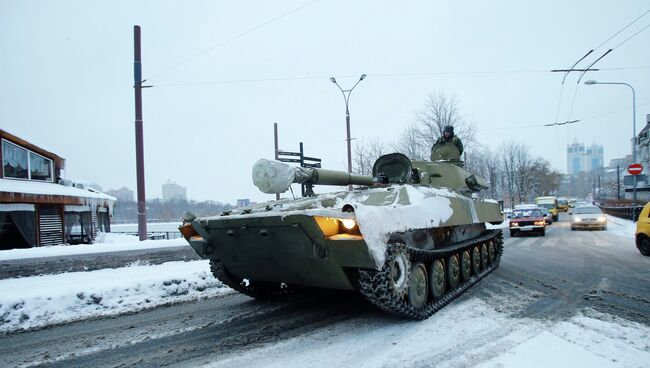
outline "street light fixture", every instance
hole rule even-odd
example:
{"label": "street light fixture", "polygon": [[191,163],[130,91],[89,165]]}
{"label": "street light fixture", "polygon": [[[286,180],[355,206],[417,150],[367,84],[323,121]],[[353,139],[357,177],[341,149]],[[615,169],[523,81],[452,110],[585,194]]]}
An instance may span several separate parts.
{"label": "street light fixture", "polygon": [[[346,112],[346,128],[347,136],[346,134],[347,149],[348,169],[348,173],[352,173],[351,142],[350,123],[349,102],[350,94],[359,83],[366,78],[367,74],[362,74],[359,79],[351,89],[342,89],[333,76],[329,79],[333,83],[340,89],[343,95],[345,104]],[[349,185],[349,190],[352,190],[352,185]]]}
{"label": "street light fixture", "polygon": [[[633,158],[632,159],[633,163],[636,163],[636,125],[635,94],[635,90],[630,84],[621,82],[599,82],[595,80],[589,80],[584,82],[585,85],[605,84],[606,85],[622,85],[626,86],[630,88],[632,92],[633,121],[633,133],[632,137],[633,141],[632,154]],[[634,179],[633,190],[633,200],[636,204],[637,198],[637,176],[633,175]]]}

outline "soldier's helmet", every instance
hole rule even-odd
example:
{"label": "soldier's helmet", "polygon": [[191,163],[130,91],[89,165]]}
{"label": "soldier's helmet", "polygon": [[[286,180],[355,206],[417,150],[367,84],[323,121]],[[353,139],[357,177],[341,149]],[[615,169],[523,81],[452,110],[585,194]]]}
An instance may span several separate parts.
{"label": "soldier's helmet", "polygon": [[450,133],[450,135],[454,135],[454,130],[453,126],[449,125],[448,125],[443,128],[443,134],[446,133]]}

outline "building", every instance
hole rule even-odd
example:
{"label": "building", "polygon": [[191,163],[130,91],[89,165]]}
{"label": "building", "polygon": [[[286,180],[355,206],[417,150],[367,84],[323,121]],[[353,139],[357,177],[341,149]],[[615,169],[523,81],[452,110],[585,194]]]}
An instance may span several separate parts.
{"label": "building", "polygon": [[238,208],[247,207],[251,205],[251,203],[250,199],[246,198],[247,199],[237,199],[237,203],[236,207]]}
{"label": "building", "polygon": [[134,192],[126,187],[121,187],[123,188],[116,189],[112,189],[106,192],[106,194],[110,195],[116,198],[118,202],[134,202]]}
{"label": "building", "polygon": [[168,180],[168,182],[162,185],[162,196],[163,202],[176,201],[187,201],[187,190],[186,188]]}
{"label": "building", "polygon": [[0,249],[22,248],[69,243],[92,243],[99,231],[110,232],[110,219],[116,199],[82,184],[63,179],[65,160],[59,156],[5,131],[0,130],[0,159],[3,165],[0,173]]}
{"label": "building", "polygon": [[581,172],[589,172],[599,170],[603,168],[604,158],[604,151],[603,146],[594,143],[590,146],[587,146],[574,140],[574,142],[567,147],[567,173],[570,175],[576,175]]}
{"label": "building", "polygon": [[[650,201],[650,180],[648,180],[648,175],[650,164],[650,114],[646,114],[646,125],[637,135],[634,143],[636,144],[636,162],[642,164],[643,168],[642,174],[637,175],[637,183],[636,187],[637,191],[637,200],[645,202]],[[627,199],[633,199],[634,181],[633,176],[627,173],[627,166],[625,169],[624,183],[625,197]],[[631,164],[632,160],[629,161]]]}

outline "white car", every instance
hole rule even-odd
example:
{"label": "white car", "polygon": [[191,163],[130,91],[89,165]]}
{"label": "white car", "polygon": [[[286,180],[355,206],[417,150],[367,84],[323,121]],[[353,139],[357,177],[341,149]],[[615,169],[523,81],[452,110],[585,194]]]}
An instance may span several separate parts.
{"label": "white car", "polygon": [[583,206],[575,208],[572,214],[571,221],[571,230],[575,230],[580,228],[593,229],[598,229],[605,230],[607,227],[607,219],[605,215],[599,207],[595,206]]}

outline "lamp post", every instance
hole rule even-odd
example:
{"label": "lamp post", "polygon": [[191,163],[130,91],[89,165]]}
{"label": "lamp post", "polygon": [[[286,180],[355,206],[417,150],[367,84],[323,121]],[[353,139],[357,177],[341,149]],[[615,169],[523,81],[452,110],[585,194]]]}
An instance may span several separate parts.
{"label": "lamp post", "polygon": [[[346,134],[348,169],[348,173],[352,173],[351,143],[350,123],[349,102],[350,95],[353,90],[366,76],[366,74],[362,74],[359,79],[352,88],[348,89],[342,89],[334,77],[330,78],[331,82],[335,84],[341,91],[343,95],[345,104],[346,112],[346,128],[347,136]],[[349,190],[352,191],[352,185],[349,185]]]}
{"label": "lamp post", "polygon": [[[599,82],[595,80],[589,80],[584,82],[585,85],[605,84],[608,85],[622,85],[626,86],[630,88],[632,92],[633,121],[633,134],[632,138],[633,140],[632,155],[632,159],[633,163],[636,163],[636,121],[635,98],[635,90],[630,84],[621,82]],[[633,175],[634,179],[633,184],[633,200],[636,204],[637,198],[637,176]]]}

